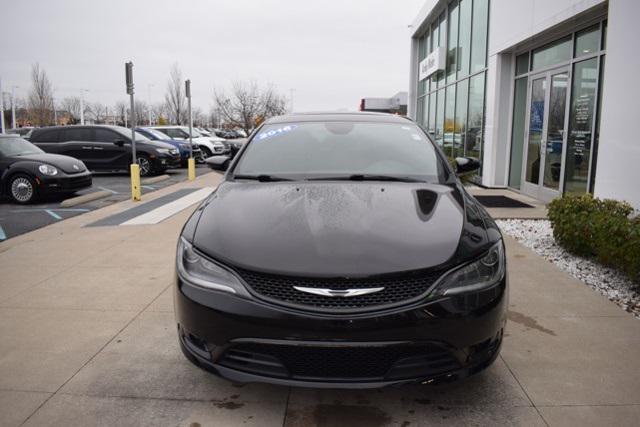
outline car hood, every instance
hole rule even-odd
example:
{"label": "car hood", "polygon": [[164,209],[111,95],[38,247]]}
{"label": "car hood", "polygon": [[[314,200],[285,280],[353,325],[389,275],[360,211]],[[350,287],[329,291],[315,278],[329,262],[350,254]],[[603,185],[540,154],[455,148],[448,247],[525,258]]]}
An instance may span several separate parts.
{"label": "car hood", "polygon": [[83,162],[72,157],[58,154],[40,153],[38,154],[32,154],[17,156],[13,157],[18,161],[30,161],[48,164],[57,168],[66,173],[72,174],[86,171],[86,168]]}
{"label": "car hood", "polygon": [[458,247],[465,220],[463,201],[452,194],[454,190],[450,186],[416,183],[360,182],[244,182],[225,181],[203,207],[193,239],[194,246],[214,259],[241,268],[273,273],[308,276],[343,277],[360,277],[427,268],[444,264],[453,257]]}
{"label": "car hood", "polygon": [[136,141],[136,143],[145,144],[151,146],[155,148],[160,148],[171,149],[176,148],[175,146],[168,142],[157,140],[146,140],[142,141]]}

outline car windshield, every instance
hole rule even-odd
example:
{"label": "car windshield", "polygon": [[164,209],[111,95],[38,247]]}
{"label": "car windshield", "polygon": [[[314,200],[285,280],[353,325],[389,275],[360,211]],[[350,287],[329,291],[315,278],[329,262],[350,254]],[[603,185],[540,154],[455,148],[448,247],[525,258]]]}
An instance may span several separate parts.
{"label": "car windshield", "polygon": [[422,130],[412,123],[332,122],[305,122],[267,125],[260,129],[250,143],[233,172],[237,176],[275,176],[293,179],[335,179],[402,178],[433,182],[444,182],[446,174],[443,162],[439,157],[434,146]]}
{"label": "car windshield", "polygon": [[[192,128],[192,137],[201,137],[202,135],[194,128]],[[185,130],[187,134],[188,136],[188,128]]]}
{"label": "car windshield", "polygon": [[[145,142],[146,141],[150,141],[150,139],[144,135],[136,131],[135,134],[136,141],[141,141]],[[118,132],[122,135],[127,137],[127,139],[131,139],[131,131],[125,128],[124,129],[124,130],[117,129],[117,133]]]}
{"label": "car windshield", "polygon": [[150,134],[155,138],[161,140],[165,140],[170,139],[170,137],[163,133],[157,130],[148,128],[143,129],[149,134]]}
{"label": "car windshield", "polygon": [[32,154],[36,154],[45,153],[41,149],[29,142],[21,138],[15,137],[17,138],[0,138],[0,154],[4,156],[18,156]]}

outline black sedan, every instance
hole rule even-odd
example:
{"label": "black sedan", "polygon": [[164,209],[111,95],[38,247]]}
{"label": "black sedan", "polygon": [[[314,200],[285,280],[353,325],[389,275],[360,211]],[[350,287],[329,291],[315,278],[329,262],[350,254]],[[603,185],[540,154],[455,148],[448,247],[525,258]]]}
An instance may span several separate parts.
{"label": "black sedan", "polygon": [[48,154],[29,142],[15,135],[0,135],[0,193],[7,195],[16,202],[24,204],[32,202],[43,196],[51,194],[68,194],[92,186],[92,175],[81,161],[68,156],[52,154]]}
{"label": "black sedan", "polygon": [[[174,297],[180,344],[186,357],[198,366],[236,382],[262,382],[309,387],[368,388],[411,382],[432,383],[466,377],[488,367],[499,354],[506,320],[508,282],[504,247],[499,229],[480,204],[467,192],[456,175],[477,170],[478,160],[458,157],[455,172],[440,149],[422,129],[408,119],[386,114],[363,113],[335,114],[295,114],[268,120],[255,132],[227,170],[224,180],[184,225],[178,245]],[[230,158],[219,156],[206,160],[212,167],[224,169]]]}

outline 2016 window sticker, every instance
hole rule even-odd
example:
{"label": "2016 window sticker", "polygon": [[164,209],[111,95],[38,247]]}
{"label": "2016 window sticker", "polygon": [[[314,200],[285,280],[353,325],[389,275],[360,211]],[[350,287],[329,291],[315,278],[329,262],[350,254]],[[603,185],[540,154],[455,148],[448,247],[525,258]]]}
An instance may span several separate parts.
{"label": "2016 window sticker", "polygon": [[274,136],[280,135],[284,133],[289,132],[293,130],[298,126],[296,125],[289,125],[276,129],[271,130],[264,132],[262,132],[256,136],[257,140],[262,140],[273,137]]}

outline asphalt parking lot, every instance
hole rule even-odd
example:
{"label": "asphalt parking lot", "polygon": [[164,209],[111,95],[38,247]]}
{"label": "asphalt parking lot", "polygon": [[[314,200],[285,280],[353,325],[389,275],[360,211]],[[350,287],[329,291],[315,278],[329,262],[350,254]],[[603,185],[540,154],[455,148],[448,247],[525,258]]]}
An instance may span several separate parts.
{"label": "asphalt parking lot", "polygon": [[[0,198],[0,241],[8,239],[51,224],[130,198],[130,184],[129,175],[125,173],[93,173],[93,187],[79,192],[75,195],[80,195],[100,191],[110,192],[110,196],[69,208],[60,207],[61,198],[49,198],[37,204],[21,205],[14,203],[4,196]],[[144,184],[146,178],[142,179],[142,191],[143,195],[174,184],[187,179],[187,168],[171,169],[165,172],[170,178],[151,184]],[[212,172],[206,165],[197,165],[197,175]]]}

